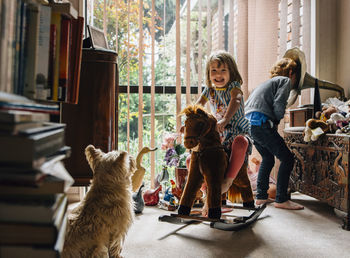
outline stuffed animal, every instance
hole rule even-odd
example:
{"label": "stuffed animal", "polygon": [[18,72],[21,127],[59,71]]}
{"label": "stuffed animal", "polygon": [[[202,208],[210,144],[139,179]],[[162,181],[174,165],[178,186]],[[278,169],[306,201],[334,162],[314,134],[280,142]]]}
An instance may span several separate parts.
{"label": "stuffed animal", "polygon": [[199,190],[203,182],[207,185],[207,189],[208,217],[214,219],[219,219],[221,216],[221,186],[228,164],[228,158],[221,144],[219,133],[216,130],[216,125],[217,121],[215,117],[207,112],[200,105],[190,105],[179,114],[186,114],[184,130],[184,144],[186,148],[192,150],[188,176],[186,184],[180,201],[180,205],[178,211],[179,215],[189,215],[195,200],[197,191]]}
{"label": "stuffed animal", "polygon": [[304,141],[306,142],[315,141],[323,134],[328,132],[329,130],[329,125],[325,122],[324,121],[312,118],[306,121],[304,132]]}
{"label": "stuffed animal", "polygon": [[[207,188],[207,195],[208,217],[212,219],[219,219],[221,216],[221,187],[228,164],[228,157],[221,144],[220,136],[216,129],[217,119],[199,105],[190,105],[179,114],[185,114],[186,118],[183,132],[184,134],[184,144],[186,148],[192,150],[188,176],[184,191],[181,198],[178,213],[182,215],[189,215],[198,191],[204,182]],[[236,195],[238,191],[244,203],[248,204],[252,203],[254,207],[253,195],[249,179],[247,173],[247,166],[243,165],[237,176],[234,180],[229,190],[229,200],[233,199]]]}
{"label": "stuffed animal", "polygon": [[333,113],[327,121],[327,123],[331,126],[332,132],[341,133],[345,130],[348,131],[347,129],[342,130],[344,129],[342,128],[346,127],[349,123],[349,119],[345,117],[340,113]]}
{"label": "stuffed animal", "polygon": [[[319,119],[324,121],[325,123],[329,118],[330,120],[330,118],[332,114],[337,112],[337,108],[332,105],[325,107],[322,108],[322,112]],[[317,116],[316,117],[317,119]]]}

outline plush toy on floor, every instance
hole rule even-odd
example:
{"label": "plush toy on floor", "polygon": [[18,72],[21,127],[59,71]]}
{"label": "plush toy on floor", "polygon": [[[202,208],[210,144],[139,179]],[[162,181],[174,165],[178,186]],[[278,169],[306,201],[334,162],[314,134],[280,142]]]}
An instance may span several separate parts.
{"label": "plush toy on floor", "polygon": [[93,172],[93,178],[91,186],[84,199],[78,207],[74,209],[69,216],[69,220],[62,257],[120,257],[123,241],[133,221],[133,213],[134,215],[131,187],[131,177],[136,169],[136,165],[135,160],[124,151],[113,151],[105,153],[90,144],[85,150],[87,160]]}
{"label": "plush toy on floor", "polygon": [[[221,187],[228,164],[228,157],[222,146],[219,133],[215,130],[217,121],[214,116],[207,112],[200,105],[190,105],[180,113],[186,115],[184,130],[184,144],[187,149],[191,149],[192,151],[188,177],[180,202],[178,213],[182,215],[189,215],[198,190],[204,181],[207,187],[208,213],[209,218],[217,219],[221,217]],[[239,173],[233,183],[229,191],[232,197],[236,195],[235,191],[239,191],[244,203],[253,201],[253,194],[251,188],[249,179],[247,175],[247,170],[245,166]]]}

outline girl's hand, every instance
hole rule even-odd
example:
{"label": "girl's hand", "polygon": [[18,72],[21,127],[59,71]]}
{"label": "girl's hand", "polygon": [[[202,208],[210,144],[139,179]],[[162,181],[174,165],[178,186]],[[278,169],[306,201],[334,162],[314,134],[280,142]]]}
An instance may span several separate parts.
{"label": "girl's hand", "polygon": [[220,134],[221,133],[225,130],[225,128],[229,121],[225,118],[221,119],[221,120],[217,122],[217,128]]}

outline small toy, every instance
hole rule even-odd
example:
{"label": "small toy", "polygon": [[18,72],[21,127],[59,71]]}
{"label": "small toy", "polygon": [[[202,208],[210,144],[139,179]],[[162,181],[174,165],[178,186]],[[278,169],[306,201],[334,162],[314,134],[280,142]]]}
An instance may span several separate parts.
{"label": "small toy", "polygon": [[157,150],[157,148],[155,148],[143,147],[139,153],[138,154],[136,160],[136,167],[137,169],[135,173],[133,174],[132,179],[132,191],[135,192],[137,191],[142,184],[144,175],[146,171],[146,170],[141,164],[143,155],[149,152]]}
{"label": "small toy", "polygon": [[176,186],[176,185],[175,181],[171,179],[170,181],[171,183],[172,189],[171,193],[172,191],[172,195],[173,195],[179,200],[181,199],[182,191],[183,190]]}
{"label": "small toy", "polygon": [[144,188],[144,184],[142,184],[139,189],[138,192],[133,193],[132,197],[134,202],[134,210],[135,214],[143,213],[141,212],[143,211],[145,204],[142,195],[142,189]]}
{"label": "small toy", "polygon": [[169,203],[170,200],[173,196],[174,195],[170,193],[170,188],[167,188],[164,194],[164,198],[163,196],[164,201],[168,201]]}
{"label": "small toy", "polygon": [[160,199],[159,197],[159,193],[162,189],[162,186],[160,185],[155,189],[149,189],[144,192],[143,197],[144,201],[146,206],[153,206],[157,205]]}

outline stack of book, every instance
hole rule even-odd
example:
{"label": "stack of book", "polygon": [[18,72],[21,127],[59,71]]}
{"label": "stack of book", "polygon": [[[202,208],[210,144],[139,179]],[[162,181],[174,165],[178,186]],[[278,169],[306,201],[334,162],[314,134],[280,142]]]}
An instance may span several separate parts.
{"label": "stack of book", "polygon": [[74,181],[63,165],[62,160],[70,155],[71,149],[65,145],[64,133],[65,129],[65,124],[49,122],[49,114],[45,113],[17,110],[0,110],[0,232],[0,257],[58,257],[63,247],[67,220],[66,216],[67,206],[67,191]]}

